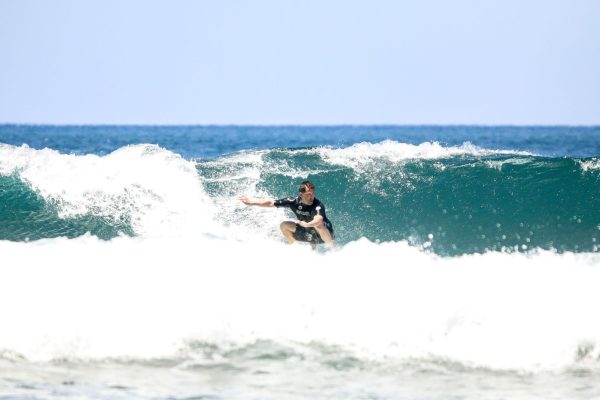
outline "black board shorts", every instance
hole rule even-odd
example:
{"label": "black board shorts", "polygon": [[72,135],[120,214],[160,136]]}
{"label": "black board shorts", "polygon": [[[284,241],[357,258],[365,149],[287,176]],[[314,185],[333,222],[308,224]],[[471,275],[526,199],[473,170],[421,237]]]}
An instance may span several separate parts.
{"label": "black board shorts", "polygon": [[[294,239],[298,241],[311,243],[312,244],[321,244],[325,243],[320,236],[317,231],[313,228],[306,228],[296,224],[296,229],[293,235]],[[332,238],[334,237],[334,233],[332,228],[330,224],[326,224],[328,229],[331,234]]]}

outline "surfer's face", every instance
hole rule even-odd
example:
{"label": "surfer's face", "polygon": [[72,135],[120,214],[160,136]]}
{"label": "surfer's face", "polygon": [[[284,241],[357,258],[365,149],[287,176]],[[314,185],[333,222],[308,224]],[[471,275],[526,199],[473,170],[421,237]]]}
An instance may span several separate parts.
{"label": "surfer's face", "polygon": [[307,186],[303,185],[304,186],[301,186],[299,191],[300,193],[301,198],[304,203],[308,203],[308,204],[312,203],[312,202],[314,198],[314,190]]}

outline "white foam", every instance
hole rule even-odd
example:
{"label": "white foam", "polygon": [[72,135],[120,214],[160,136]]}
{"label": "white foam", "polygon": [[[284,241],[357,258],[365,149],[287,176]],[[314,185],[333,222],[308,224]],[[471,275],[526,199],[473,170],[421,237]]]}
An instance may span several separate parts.
{"label": "white foam", "polygon": [[252,198],[271,199],[273,195],[259,188],[263,171],[275,168],[279,171],[280,166],[267,165],[264,158],[268,151],[263,150],[249,152],[245,151],[221,157],[215,160],[205,160],[199,161],[201,169],[208,168],[210,176],[202,178],[207,182],[213,184],[217,183],[220,187],[218,195],[213,195],[214,205],[212,210],[214,219],[227,229],[220,234],[235,240],[244,240],[249,237],[274,238],[279,236],[279,222],[288,218],[284,210],[280,209],[246,206],[239,200],[239,196],[246,195]]}
{"label": "white foam", "polygon": [[258,339],[304,343],[317,342],[342,346],[364,357],[385,358],[441,357],[476,366],[530,370],[563,368],[576,362],[578,347],[585,343],[592,361],[600,355],[600,321],[596,317],[600,294],[596,287],[600,277],[600,257],[596,254],[557,254],[545,251],[529,254],[490,253],[445,259],[427,254],[402,242],[375,244],[362,239],[324,256],[302,245],[287,246],[281,240],[167,239],[118,238],[105,242],[87,236],[75,239],[51,239],[30,243],[0,242],[3,263],[0,273],[0,314],[2,318],[0,349],[20,353],[31,359],[41,360],[59,357],[127,357],[148,358],[175,355],[186,340],[201,340],[216,343],[244,343]]}
{"label": "white foam", "polygon": [[578,160],[578,162],[584,172],[590,171],[592,170],[596,170],[600,169],[600,158],[592,158],[594,159],[586,160],[587,161]]}
{"label": "white foam", "polygon": [[87,214],[113,218],[119,220],[129,218],[136,233],[142,235],[179,235],[182,231],[189,233],[195,230],[212,231],[217,229],[212,223],[211,201],[203,190],[193,162],[185,160],[180,156],[155,145],[134,145],[121,148],[106,156],[62,154],[52,149],[35,150],[25,145],[18,147],[0,144],[0,174],[7,175],[16,173],[47,201],[56,204],[60,217],[65,218]]}
{"label": "white foam", "polygon": [[356,144],[342,149],[328,148],[324,147],[317,150],[324,160],[332,164],[342,165],[358,169],[375,161],[380,160],[386,160],[393,163],[400,163],[409,160],[416,160],[421,159],[430,160],[448,158],[463,155],[481,156],[498,155],[531,155],[530,153],[513,151],[484,149],[467,142],[459,146],[443,146],[437,142],[426,142],[416,145],[398,142],[390,140],[386,140],[379,143],[369,143],[365,142]]}
{"label": "white foam", "polygon": [[487,167],[495,169],[499,171],[506,165],[521,165],[526,164],[532,161],[532,158],[507,158],[509,159],[497,160],[488,160],[484,161],[484,165],[489,166]]}

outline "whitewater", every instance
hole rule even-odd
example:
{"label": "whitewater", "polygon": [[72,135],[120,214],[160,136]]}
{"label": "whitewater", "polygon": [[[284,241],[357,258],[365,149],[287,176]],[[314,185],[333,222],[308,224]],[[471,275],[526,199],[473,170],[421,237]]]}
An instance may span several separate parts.
{"label": "whitewater", "polygon": [[[0,316],[0,392],[4,398],[538,398],[600,398],[600,320],[594,317],[600,296],[596,288],[600,278],[598,184],[600,177],[597,154],[552,156],[536,147],[482,146],[471,133],[471,141],[450,144],[428,139],[411,144],[396,137],[354,143],[236,149],[213,156],[186,156],[160,141],[119,145],[109,151],[76,151],[19,143],[0,143],[0,255]],[[279,222],[292,218],[285,210],[243,206],[238,195],[274,198],[293,194],[300,179],[312,179],[338,234],[338,247],[333,251],[285,244],[278,230]]]}

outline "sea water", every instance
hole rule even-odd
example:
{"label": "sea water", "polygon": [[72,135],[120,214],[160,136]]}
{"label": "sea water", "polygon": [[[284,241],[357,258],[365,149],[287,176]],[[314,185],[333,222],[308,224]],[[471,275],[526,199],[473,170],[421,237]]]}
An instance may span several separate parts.
{"label": "sea water", "polygon": [[[43,399],[81,398],[104,399],[332,399],[600,399],[600,290],[600,127],[350,126],[171,126],[40,126],[2,125],[0,137],[0,398]],[[312,180],[336,231],[337,249],[312,249],[304,244],[286,245],[279,231],[279,222],[294,217],[285,209],[244,206],[237,197],[279,198],[295,195],[300,180]]]}

